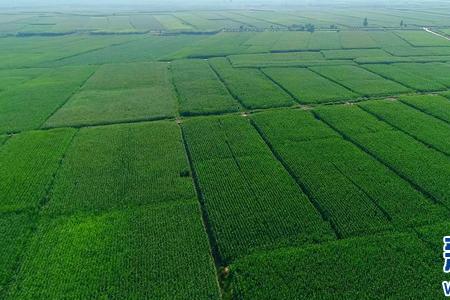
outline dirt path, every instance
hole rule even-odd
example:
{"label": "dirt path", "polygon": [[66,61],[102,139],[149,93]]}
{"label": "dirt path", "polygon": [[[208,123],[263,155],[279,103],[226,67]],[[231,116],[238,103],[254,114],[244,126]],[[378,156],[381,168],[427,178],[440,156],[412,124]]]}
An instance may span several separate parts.
{"label": "dirt path", "polygon": [[429,33],[436,35],[443,38],[447,40],[450,40],[450,38],[441,34],[435,32],[429,29],[430,28],[423,27],[423,31],[424,30]]}

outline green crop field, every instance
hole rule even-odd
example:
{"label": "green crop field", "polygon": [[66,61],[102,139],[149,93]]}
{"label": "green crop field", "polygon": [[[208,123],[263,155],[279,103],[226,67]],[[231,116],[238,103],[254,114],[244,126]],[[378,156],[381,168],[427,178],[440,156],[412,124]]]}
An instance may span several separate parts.
{"label": "green crop field", "polygon": [[446,268],[444,237],[450,234],[450,4],[445,1],[331,1],[257,0],[213,1],[141,1],[107,0],[92,4],[86,1],[45,1],[18,0],[0,4],[0,299],[193,299],[197,300],[321,299],[443,299],[450,290],[450,278]]}

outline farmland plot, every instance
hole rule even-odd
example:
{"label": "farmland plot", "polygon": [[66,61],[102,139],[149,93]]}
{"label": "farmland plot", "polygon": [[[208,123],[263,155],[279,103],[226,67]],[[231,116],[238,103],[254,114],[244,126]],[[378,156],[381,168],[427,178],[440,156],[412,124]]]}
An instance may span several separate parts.
{"label": "farmland plot", "polygon": [[378,47],[377,43],[373,40],[367,32],[363,31],[340,31],[339,34],[341,45],[343,49],[372,48],[376,48]]}
{"label": "farmland plot", "polygon": [[76,130],[68,129],[58,129],[47,131],[30,131],[10,137],[7,141],[0,149],[0,213],[27,210],[35,210],[44,201],[53,176],[59,167],[60,161]]}
{"label": "farmland plot", "polygon": [[179,97],[180,105],[180,114],[185,115],[204,114],[226,112],[234,112],[239,110],[239,105],[236,100],[232,97],[226,88],[211,68],[207,61],[201,60],[180,60],[172,63],[171,67],[172,71],[174,84]]}
{"label": "farmland plot", "polygon": [[154,17],[166,30],[171,31],[190,31],[194,29],[193,27],[182,20],[172,15],[167,14],[165,15],[154,15]]}
{"label": "farmland plot", "polygon": [[163,29],[164,28],[161,23],[159,23],[153,15],[147,14],[132,14],[134,15],[130,15],[129,20],[130,23],[135,29],[140,30],[147,30],[158,31]]}
{"label": "farmland plot", "polygon": [[205,38],[191,45],[185,47],[165,57],[168,59],[193,58],[204,58],[227,55],[245,53],[249,46],[244,43],[257,34],[249,32],[234,33],[230,32],[221,32],[221,33]]}
{"label": "farmland plot", "polygon": [[0,257],[0,296],[2,299],[8,288],[9,283],[14,275],[16,264],[21,260],[25,248],[32,234],[33,229],[36,225],[36,219],[31,212],[12,212],[8,213],[0,212],[0,246],[2,253]]}
{"label": "farmland plot", "polygon": [[[444,280],[440,262],[436,261],[436,254],[431,250],[415,236],[411,234],[393,234],[338,241],[325,244],[297,249],[293,248],[252,255],[236,262],[231,268],[233,284],[233,293],[236,298],[251,299],[330,299],[338,298],[347,299],[359,299],[363,293],[367,298],[390,298],[394,299],[405,298],[438,299],[442,293],[439,283]],[[398,284],[399,277],[404,280],[403,284]],[[324,282],[328,283],[324,289]]]}
{"label": "farmland plot", "polygon": [[260,70],[254,69],[242,69],[233,68],[225,58],[217,58],[209,60],[213,69],[218,73],[219,77],[223,80],[233,96],[241,102],[245,107],[250,109],[259,108],[290,106],[294,104],[294,100],[279,87],[264,75]]}
{"label": "farmland plot", "polygon": [[343,66],[330,66],[312,67],[311,70],[318,73],[323,76],[334,81],[363,96],[378,96],[404,93],[410,91],[409,89],[395,82],[386,79],[364,69],[354,66]]}
{"label": "farmland plot", "polygon": [[300,103],[317,103],[339,101],[356,99],[358,95],[335,83],[307,69],[299,68],[268,68],[263,70],[263,72],[294,95]]}
{"label": "farmland plot", "polygon": [[386,123],[379,121],[373,116],[359,108],[354,106],[338,106],[334,107],[322,108],[316,110],[320,117],[348,138],[384,163],[392,168],[398,174],[413,184],[425,194],[429,196],[433,201],[442,203],[448,207],[450,203],[450,187],[447,182],[450,182],[450,162],[447,156],[428,147],[411,137],[393,128]]}
{"label": "farmland plot", "polygon": [[399,68],[407,72],[420,76],[425,77],[429,79],[444,85],[450,88],[450,64],[436,62],[434,63],[425,63],[421,64],[417,63],[406,63],[398,64]]}
{"label": "farmland plot", "polygon": [[265,113],[255,114],[253,118],[264,133],[276,151],[290,167],[296,176],[322,208],[325,214],[334,222],[335,226],[343,237],[367,234],[388,229],[391,224],[397,227],[404,227],[420,224],[427,224],[437,220],[441,220],[444,215],[440,207],[433,205],[406,182],[381,164],[359,149],[341,138],[331,129],[321,122],[315,119],[310,113],[301,111],[282,111],[275,113]]}
{"label": "farmland plot", "polygon": [[334,32],[319,31],[315,31],[315,32],[311,34],[308,44],[308,49],[311,50],[318,50],[337,49],[341,49],[341,43],[340,38],[338,33]]}
{"label": "farmland plot", "polygon": [[107,47],[73,56],[43,64],[45,66],[77,65],[94,64],[92,65],[105,64],[139,62],[143,62],[151,60],[161,60],[182,49],[203,40],[206,37],[200,36],[193,36],[176,35],[172,36],[144,36],[136,40]]}
{"label": "farmland plot", "polygon": [[5,92],[0,94],[0,133],[20,131],[39,128],[57,109],[65,103],[72,94],[78,90],[83,83],[91,75],[94,70],[92,67],[87,66],[85,67],[66,67],[55,69],[36,78]]}
{"label": "farmland plot", "polygon": [[101,124],[107,124],[118,122],[161,119],[176,116],[176,98],[170,81],[167,63],[140,63],[133,64],[104,65],[86,82],[81,91],[75,95],[45,123],[43,127],[77,126]]}
{"label": "farmland plot", "polygon": [[348,59],[353,59],[369,57],[382,57],[391,56],[390,54],[381,49],[352,49],[350,50],[325,50],[321,51],[321,52],[327,60],[328,59],[335,60],[339,59],[343,60]]}
{"label": "farmland plot", "polygon": [[450,156],[450,124],[423,113],[415,109],[400,102],[384,101],[372,101],[359,104],[363,109],[375,115],[380,119],[388,123],[392,126],[412,136],[418,140]]}
{"label": "farmland plot", "polygon": [[43,217],[27,252],[16,281],[6,299],[49,299],[66,298],[89,299],[97,298],[120,299],[128,298],[145,299],[219,299],[219,290],[205,232],[202,226],[198,204],[194,201],[174,203],[170,205],[146,206],[110,212],[98,215],[78,214],[66,217],[53,218]]}
{"label": "farmland plot", "polygon": [[395,33],[402,38],[412,45],[420,47],[429,46],[450,46],[450,41],[438,36],[428,32],[424,31],[396,31]]}
{"label": "farmland plot", "polygon": [[231,117],[214,117],[186,120],[182,124],[201,191],[222,259],[227,262],[256,250],[277,248],[284,245],[300,245],[332,239],[334,236],[328,224],[324,221],[306,196],[284,168],[275,158],[256,131],[247,120],[239,116]]}
{"label": "farmland plot", "polygon": [[179,130],[175,122],[156,122],[150,123],[116,125],[81,129],[68,150],[62,167],[56,179],[51,199],[45,209],[51,214],[69,214],[77,212],[97,212],[146,204],[165,203],[182,200],[191,200],[195,198],[191,177],[181,175],[189,170],[184,151]]}
{"label": "farmland plot", "polygon": [[413,96],[406,96],[400,97],[400,100],[406,104],[410,105],[423,112],[430,115],[442,120],[450,124],[450,100],[438,95],[415,95]]}
{"label": "farmland plot", "polygon": [[274,45],[271,50],[274,51],[285,51],[304,50],[308,49],[308,45],[311,33],[307,32],[283,32],[278,40]]}
{"label": "farmland plot", "polygon": [[234,68],[235,67],[255,67],[286,66],[292,66],[314,64],[327,63],[322,55],[318,52],[291,52],[287,53],[275,53],[253,54],[233,55],[228,57]]}
{"label": "farmland plot", "polygon": [[25,82],[37,77],[48,71],[49,70],[38,68],[29,68],[25,69],[10,69],[0,70],[0,92],[11,90]]}
{"label": "farmland plot", "polygon": [[420,76],[419,74],[415,74],[402,69],[398,64],[386,65],[388,64],[371,64],[369,65],[364,65],[362,66],[370,71],[400,83],[406,86],[421,92],[430,91],[435,91],[444,90],[447,88],[445,86],[439,83],[424,76]]}

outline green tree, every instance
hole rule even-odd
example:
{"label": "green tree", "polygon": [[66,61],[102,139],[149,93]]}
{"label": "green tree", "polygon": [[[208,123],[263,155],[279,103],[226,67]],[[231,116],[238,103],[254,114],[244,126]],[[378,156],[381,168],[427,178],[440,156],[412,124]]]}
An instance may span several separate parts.
{"label": "green tree", "polygon": [[366,17],[363,22],[363,26],[366,27],[368,26],[368,21],[367,17]]}

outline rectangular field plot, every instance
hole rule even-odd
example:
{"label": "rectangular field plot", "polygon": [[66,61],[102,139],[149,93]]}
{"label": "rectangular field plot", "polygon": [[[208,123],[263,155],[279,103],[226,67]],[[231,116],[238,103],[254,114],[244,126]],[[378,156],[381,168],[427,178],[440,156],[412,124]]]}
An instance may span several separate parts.
{"label": "rectangular field plot", "polygon": [[400,228],[421,224],[429,224],[443,218],[445,211],[424,197],[407,183],[386,167],[352,144],[338,136],[336,132],[308,112],[296,110],[265,113],[259,113],[252,116],[256,123],[276,152],[289,167],[305,188],[308,193],[334,225],[334,227],[342,237],[364,235],[385,230],[389,230],[392,226]]}
{"label": "rectangular field plot", "polygon": [[263,70],[264,73],[295,96],[298,102],[303,103],[317,103],[350,100],[357,98],[358,95],[343,87],[307,69],[301,68],[268,68]]}
{"label": "rectangular field plot", "polygon": [[172,15],[168,14],[164,15],[154,15],[154,17],[166,30],[173,31],[190,31],[194,29],[193,27],[182,20]]}
{"label": "rectangular field plot", "polygon": [[304,50],[308,49],[308,45],[311,33],[307,32],[280,32],[280,37],[277,41],[273,46],[271,50],[274,51],[287,51]]}
{"label": "rectangular field plot", "polygon": [[32,210],[37,209],[45,199],[48,188],[59,166],[65,151],[76,130],[68,129],[58,129],[47,131],[31,131],[10,137],[5,144],[0,147],[0,213],[31,209]]}
{"label": "rectangular field plot", "polygon": [[94,70],[92,67],[87,66],[85,67],[69,67],[59,68],[44,74],[12,89],[0,94],[0,133],[20,131],[39,128],[57,109],[65,103],[74,92],[78,90],[85,80],[91,75]]}
{"label": "rectangular field plot", "polygon": [[10,69],[0,70],[0,92],[5,92],[3,91],[11,90],[20,85],[32,79],[37,77],[46,72],[50,72],[46,69],[38,68],[28,68],[24,69]]}
{"label": "rectangular field plot", "polygon": [[176,98],[170,81],[167,63],[140,63],[139,65],[135,64],[106,65],[100,68],[86,83],[81,91],[75,95],[45,123],[44,127],[76,126],[108,124],[117,122],[151,120],[172,117],[176,115]]}
{"label": "rectangular field plot", "polygon": [[[387,165],[398,174],[407,180],[419,190],[430,198],[430,200],[438,203],[442,203],[448,207],[450,204],[450,187],[447,182],[450,182],[450,161],[447,156],[437,151],[430,148],[413,138],[393,128],[386,123],[379,121],[373,116],[358,107],[345,105],[318,109],[317,112],[321,118],[353,142],[358,145],[373,156]],[[383,183],[378,186],[383,187]]]}
{"label": "rectangular field plot", "polygon": [[245,53],[249,46],[244,43],[257,34],[255,33],[245,32],[239,33],[223,32],[218,34],[207,37],[191,45],[187,46],[172,54],[166,57],[168,59],[193,58],[204,58],[236,54]]}
{"label": "rectangular field plot", "polygon": [[427,46],[450,46],[450,42],[444,38],[425,31],[396,31],[395,33],[403,39],[409,43],[414,46],[422,47]]}
{"label": "rectangular field plot", "polygon": [[[369,298],[397,299],[406,298],[437,299],[441,297],[442,291],[440,284],[444,279],[441,262],[437,258],[436,254],[442,252],[442,248],[437,252],[432,251],[413,234],[393,234],[346,240],[333,242],[322,245],[316,245],[300,249],[281,249],[277,251],[252,255],[240,260],[231,266],[233,282],[231,290],[235,299],[336,299],[358,299],[362,295]],[[398,284],[399,277],[403,279],[402,284]],[[368,277],[374,279],[366,281]]]}
{"label": "rectangular field plot", "polygon": [[129,298],[144,299],[181,299],[187,297],[191,299],[219,299],[219,289],[205,231],[202,226],[199,208],[197,202],[189,202],[158,206],[147,206],[95,215],[78,214],[54,219],[43,217],[36,231],[11,291],[6,299],[55,299],[59,298],[96,299],[100,298],[119,299]]}
{"label": "rectangular field plot", "polygon": [[213,117],[185,120],[182,125],[202,195],[222,259],[227,262],[257,250],[274,248],[289,245],[300,245],[332,239],[334,235],[329,227],[294,180],[272,154],[249,121],[240,116],[232,117]]}
{"label": "rectangular field plot", "polygon": [[401,101],[425,113],[435,117],[448,123],[450,123],[450,100],[441,96],[435,95],[415,95],[413,96],[404,96],[400,97]]}
{"label": "rectangular field plot", "polygon": [[397,83],[384,78],[371,72],[355,66],[327,66],[325,67],[311,67],[312,70],[327,78],[337,82],[353,91],[364,96],[378,96],[404,93],[411,90]]}
{"label": "rectangular field plot", "polygon": [[150,123],[105,126],[81,129],[68,150],[61,169],[58,173],[52,195],[53,195],[46,208],[51,214],[70,214],[78,211],[99,212],[115,208],[130,207],[145,204],[168,202],[194,199],[195,195],[191,176],[181,176],[189,170],[178,126],[173,122],[156,122]]}
{"label": "rectangular field plot", "polygon": [[319,52],[292,52],[288,53],[273,53],[255,54],[251,54],[233,55],[228,57],[233,67],[252,67],[291,66],[313,65],[318,64],[326,64],[330,62],[324,60],[323,55]]}
{"label": "rectangular field plot", "polygon": [[295,103],[293,99],[278,86],[263,74],[260,70],[254,69],[233,68],[225,58],[215,58],[210,60],[210,64],[235,98],[239,100],[245,107],[250,109],[259,108],[290,106]]}
{"label": "rectangular field plot", "polygon": [[435,118],[400,102],[384,101],[371,101],[359,104],[361,107],[392,126],[410,135],[427,145],[450,156],[450,124]]}
{"label": "rectangular field plot", "polygon": [[30,213],[26,212],[14,212],[4,213],[0,212],[0,247],[2,255],[0,255],[0,297],[5,294],[11,280],[15,274],[16,270],[17,264],[21,259],[27,244],[32,234],[33,229],[36,225],[36,220],[37,218]]}
{"label": "rectangular field plot", "polygon": [[230,94],[226,88],[211,68],[207,61],[203,60],[179,60],[172,63],[171,69],[172,71],[174,84],[179,97],[180,105],[180,115],[189,115],[215,113],[226,112],[234,112],[239,110],[239,104]]}
{"label": "rectangular field plot", "polygon": [[413,75],[425,77],[436,82],[444,85],[450,88],[450,64],[435,62],[431,63],[422,63],[424,64],[416,63],[406,63],[398,64],[397,66],[404,71],[413,74]]}
{"label": "rectangular field plot", "polygon": [[341,45],[343,49],[367,48],[375,48],[378,46],[376,42],[372,39],[368,33],[364,31],[340,31],[339,33]]}
{"label": "rectangular field plot", "polygon": [[406,86],[421,92],[430,91],[435,91],[444,90],[447,88],[442,84],[430,79],[425,76],[420,76],[419,74],[415,74],[402,69],[400,64],[394,64],[390,65],[386,64],[372,64],[368,65],[364,65],[362,66],[370,71],[400,83]]}
{"label": "rectangular field plot", "polygon": [[340,60],[353,59],[369,57],[382,57],[391,56],[390,54],[381,49],[353,49],[351,50],[327,50],[321,51],[321,52],[326,59],[335,60]]}

